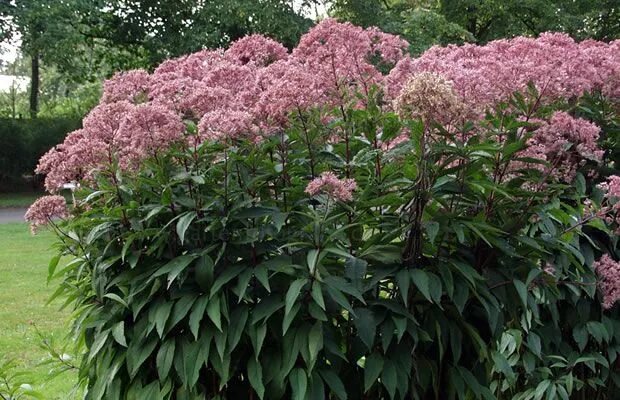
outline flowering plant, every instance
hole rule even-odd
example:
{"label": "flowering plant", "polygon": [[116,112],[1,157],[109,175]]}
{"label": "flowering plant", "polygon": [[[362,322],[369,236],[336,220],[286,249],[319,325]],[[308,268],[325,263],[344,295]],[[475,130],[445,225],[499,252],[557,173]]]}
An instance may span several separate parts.
{"label": "flowering plant", "polygon": [[[326,19],[309,32],[291,53],[269,39],[255,35],[238,41],[225,51],[205,51],[163,63],[152,75],[140,70],[119,74],[105,84],[103,100],[84,121],[84,127],[43,157],[38,169],[52,193],[69,180],[82,185],[69,219],[54,225],[60,236],[59,251],[74,258],[56,273],[60,255],[50,263],[51,275],[63,278],[57,295],[66,295],[76,308],[76,331],[84,346],[81,375],[89,399],[149,398],[378,399],[562,398],[607,389],[610,397],[619,374],[614,365],[620,332],[615,304],[618,297],[614,231],[617,227],[617,177],[599,187],[586,183],[608,162],[599,146],[601,128],[578,115],[583,96],[596,94],[611,104],[618,99],[619,43],[575,42],[560,34],[495,42],[485,46],[434,48],[416,60],[405,55],[406,43],[395,36]],[[49,213],[46,200],[29,212],[36,224]]]}

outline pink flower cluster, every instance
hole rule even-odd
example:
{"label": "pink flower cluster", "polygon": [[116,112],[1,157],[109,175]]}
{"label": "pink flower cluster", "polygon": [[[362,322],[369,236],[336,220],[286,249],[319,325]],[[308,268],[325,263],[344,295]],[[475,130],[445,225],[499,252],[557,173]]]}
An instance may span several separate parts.
{"label": "pink flower cluster", "polygon": [[599,215],[603,216],[605,220],[608,224],[616,223],[616,234],[620,235],[620,176],[614,175],[608,177],[607,181],[598,185],[599,188],[605,192],[604,197],[606,203],[604,207],[599,211]]}
{"label": "pink flower cluster", "polygon": [[299,45],[293,52],[294,57],[313,71],[320,82],[328,83],[337,93],[353,85],[363,92],[367,91],[371,84],[378,84],[383,79],[381,74],[372,61],[375,56],[380,58],[379,63],[388,64],[395,64],[403,58],[408,47],[408,43],[397,36],[386,34],[374,28],[365,29],[346,23],[340,23],[332,19],[326,19],[301,38]]}
{"label": "pink flower cluster", "polygon": [[[596,87],[611,95],[619,95],[620,41],[608,44],[591,41],[577,43],[562,34],[546,34],[537,39],[519,38],[494,42],[484,46],[467,45],[432,49],[417,59],[406,57],[408,43],[397,36],[384,33],[374,28],[365,29],[327,18],[310,30],[290,53],[280,44],[266,37],[254,35],[238,40],[226,50],[206,50],[164,62],[151,74],[141,70],[120,73],[105,83],[102,101],[84,120],[84,128],[70,135],[41,159],[37,172],[47,174],[46,187],[53,192],[63,183],[88,179],[97,171],[107,171],[119,166],[126,169],[134,168],[145,157],[154,155],[174,143],[197,145],[204,141],[260,140],[286,128],[291,117],[309,109],[319,109],[321,119],[328,120],[333,109],[364,106],[358,92],[365,93],[374,85],[387,94],[389,107],[407,85],[401,104],[407,103],[412,116],[431,113],[443,123],[446,116],[475,109],[476,113],[533,81],[548,98],[574,96]],[[579,154],[597,157],[597,150],[589,144],[595,130],[579,125],[579,131],[566,134],[548,128],[549,134],[574,143]],[[198,125],[198,135],[187,135],[185,121]],[[387,76],[381,72],[395,66]],[[574,142],[574,135],[585,136]]]}
{"label": "pink flower cluster", "polygon": [[480,112],[498,102],[505,100],[515,92],[525,90],[531,81],[547,101],[561,98],[571,98],[595,89],[601,90],[605,95],[612,97],[620,97],[620,40],[609,43],[588,40],[581,42],[576,42],[567,35],[558,33],[546,33],[537,38],[520,37],[494,41],[482,46],[467,44],[462,46],[434,47],[430,49],[417,59],[409,58],[402,59],[386,78],[386,90],[390,98],[396,98],[409,79],[411,75],[426,71],[437,73],[452,81],[456,90],[467,105]]}
{"label": "pink flower cluster", "polygon": [[244,65],[249,63],[259,66],[266,66],[276,61],[287,58],[288,52],[286,48],[281,44],[273,40],[257,34],[253,34],[240,39],[231,45],[225,53],[225,57],[234,62]]}
{"label": "pink flower cluster", "polygon": [[158,151],[169,147],[172,143],[182,141],[185,126],[180,116],[169,109],[157,104],[149,103],[135,105],[127,101],[121,101],[101,104],[94,108],[83,121],[83,129],[70,133],[62,144],[54,147],[40,159],[36,172],[46,174],[45,185],[48,192],[55,193],[66,183],[88,179],[97,171],[110,170],[116,165],[126,169],[136,167],[144,157],[156,155]]}
{"label": "pink flower cluster", "polygon": [[103,88],[103,92],[101,100],[102,103],[110,103],[125,100],[135,103],[146,101],[149,91],[151,78],[147,71],[141,70],[135,70],[131,71],[118,73],[111,79],[104,82]]}
{"label": "pink flower cluster", "polygon": [[582,119],[573,117],[565,112],[555,112],[549,121],[543,123],[541,127],[534,131],[533,135],[528,142],[528,147],[519,156],[524,157],[536,158],[548,162],[549,166],[538,165],[541,170],[548,171],[556,178],[569,183],[575,178],[578,168],[588,160],[600,163],[605,152],[599,148],[598,143],[600,128],[594,124]]}
{"label": "pink flower cluster", "polygon": [[66,202],[64,197],[57,195],[53,195],[49,196],[43,196],[33,203],[27,211],[25,215],[26,221],[30,222],[32,231],[34,234],[39,227],[47,225],[52,219],[61,218],[65,218],[68,214]]}
{"label": "pink flower cluster", "polygon": [[[386,34],[375,29],[365,29],[327,19],[320,23],[305,36],[291,55],[280,43],[259,35],[252,35],[238,40],[226,50],[206,50],[162,63],[152,74],[139,70],[120,73],[105,83],[102,101],[84,120],[84,129],[70,134],[65,142],[53,149],[41,159],[37,172],[47,175],[46,188],[53,193],[64,183],[90,178],[96,171],[107,170],[114,166],[133,169],[145,156],[151,156],[173,143],[187,141],[194,145],[204,141],[221,141],[243,139],[257,141],[286,125],[290,113],[317,107],[342,104],[347,94],[372,83],[379,84],[383,78],[377,65],[393,65],[405,56],[408,44],[397,36]],[[185,136],[184,120],[190,120],[198,125],[198,136]]]}
{"label": "pink flower cluster", "polygon": [[332,171],[322,172],[320,176],[312,180],[306,187],[305,192],[311,196],[314,196],[320,193],[323,193],[336,200],[345,202],[353,200],[353,192],[357,186],[355,180],[351,179],[339,179]]}
{"label": "pink flower cluster", "polygon": [[593,266],[599,277],[598,285],[603,295],[603,308],[610,309],[620,298],[620,263],[612,259],[608,254],[604,254],[600,259],[594,262]]}

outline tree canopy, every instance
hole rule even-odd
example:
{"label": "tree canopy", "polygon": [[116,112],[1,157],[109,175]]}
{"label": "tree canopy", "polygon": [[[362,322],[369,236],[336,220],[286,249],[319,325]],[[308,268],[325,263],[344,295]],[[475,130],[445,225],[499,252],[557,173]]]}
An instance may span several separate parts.
{"label": "tree canopy", "polygon": [[566,32],[578,39],[591,38],[599,40],[612,40],[620,37],[620,0],[419,0],[334,0],[331,5],[331,11],[335,16],[362,26],[376,25],[387,31],[401,34],[412,43],[412,52],[419,53],[433,44],[459,43],[465,41],[483,43],[496,39],[521,35],[537,35],[546,31]]}
{"label": "tree canopy", "polygon": [[6,41],[19,37],[22,55],[31,59],[31,87],[30,110],[32,117],[37,115],[40,76],[39,63],[55,68],[67,81],[80,82],[99,80],[117,70],[136,68],[152,68],[164,59],[208,48],[221,47],[236,39],[251,33],[263,33],[280,41],[289,47],[294,45],[313,22],[297,12],[290,2],[279,0],[214,0],[208,1],[166,0],[0,0],[0,40]]}

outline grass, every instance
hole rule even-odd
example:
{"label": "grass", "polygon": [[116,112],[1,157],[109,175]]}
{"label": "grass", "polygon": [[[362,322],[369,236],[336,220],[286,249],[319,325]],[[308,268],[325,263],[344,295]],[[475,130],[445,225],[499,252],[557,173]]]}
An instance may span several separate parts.
{"label": "grass", "polygon": [[26,192],[22,193],[0,193],[0,208],[28,207],[37,199],[43,195],[42,193],[38,192]]}
{"label": "grass", "polygon": [[69,395],[75,381],[75,375],[64,374],[49,382],[46,378],[49,368],[38,364],[46,357],[45,351],[39,348],[40,340],[33,325],[46,337],[50,337],[57,341],[64,341],[68,330],[68,312],[59,311],[59,303],[46,304],[57,283],[46,284],[48,262],[54,253],[51,247],[53,236],[50,232],[42,231],[35,236],[31,235],[27,225],[22,223],[0,224],[0,359],[15,359],[19,365],[19,369],[27,371],[34,387],[48,399],[71,399]]}

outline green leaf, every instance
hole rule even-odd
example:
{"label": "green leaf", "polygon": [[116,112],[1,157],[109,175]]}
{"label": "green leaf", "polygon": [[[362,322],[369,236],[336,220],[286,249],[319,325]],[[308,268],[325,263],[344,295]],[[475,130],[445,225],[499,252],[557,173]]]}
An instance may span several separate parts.
{"label": "green leaf", "polygon": [[317,263],[319,256],[319,250],[317,249],[312,249],[308,251],[307,258],[307,263],[309,270],[310,275],[314,275],[316,269]]}
{"label": "green leaf", "polygon": [[384,363],[384,368],[381,375],[382,379],[382,383],[387,390],[391,399],[395,397],[397,385],[397,374],[396,369],[394,365],[391,361],[387,361],[389,362]]}
{"label": "green leaf", "polygon": [[248,318],[248,308],[239,306],[233,312],[230,319],[230,324],[228,330],[228,335],[229,349],[233,350],[238,344],[245,329]]}
{"label": "green leaf", "polygon": [[341,380],[338,376],[334,371],[324,369],[319,371],[321,376],[330,389],[332,393],[336,395],[340,400],[347,400],[347,394],[344,386]]}
{"label": "green leaf", "polygon": [[320,282],[316,281],[315,280],[312,284],[311,295],[315,302],[321,309],[325,311],[326,309],[324,299]]}
{"label": "green leaf", "polygon": [[262,324],[259,326],[253,326],[250,330],[250,337],[252,344],[254,348],[255,358],[257,361],[259,356],[266,336],[267,326],[266,324]]}
{"label": "green leaf", "polygon": [[203,363],[198,361],[200,354],[200,342],[184,342],[182,347],[183,367],[183,373],[181,377],[185,387],[190,388],[194,387],[199,377],[199,372]]}
{"label": "green leaf", "polygon": [[244,297],[249,285],[249,283],[253,275],[253,271],[251,269],[247,269],[240,274],[238,278],[238,282],[235,290],[238,294],[238,303],[241,303]]}
{"label": "green leaf", "polygon": [[176,344],[174,338],[164,341],[157,354],[156,360],[156,364],[159,376],[161,380],[167,379],[174,358],[175,352],[175,346]]}
{"label": "green leaf", "polygon": [[345,297],[341,291],[336,288],[329,286],[327,286],[327,291],[329,295],[335,302],[348,311],[355,317],[355,313],[346,297]]}
{"label": "green leaf", "polygon": [[585,324],[580,324],[582,325],[578,325],[573,328],[573,337],[579,348],[581,352],[582,351],[584,350],[587,344],[588,340],[588,333]]}
{"label": "green leaf", "polygon": [[194,303],[196,299],[196,295],[192,294],[187,294],[189,295],[185,295],[175,302],[174,306],[171,313],[171,317],[168,322],[166,331],[168,332],[180,321],[186,316]]}
{"label": "green leaf", "polygon": [[92,361],[105,344],[110,334],[110,330],[106,330],[95,335],[95,339],[92,344],[89,350],[89,356],[87,360]]}
{"label": "green leaf", "polygon": [[195,277],[196,281],[202,290],[206,292],[208,291],[213,282],[214,276],[214,263],[211,257],[207,254],[203,254],[197,261],[195,269]]}
{"label": "green leaf", "polygon": [[225,284],[229,282],[234,278],[240,275],[245,267],[237,265],[238,266],[234,266],[228,267],[218,276],[213,285],[210,292],[210,297],[213,297]]}
{"label": "green leaf", "polygon": [[263,399],[265,392],[265,388],[263,382],[263,376],[262,367],[260,363],[256,361],[254,357],[250,357],[248,361],[248,367],[247,365],[248,375],[248,379],[252,387],[258,395],[260,399]]}
{"label": "green leaf", "polygon": [[176,231],[182,246],[184,243],[185,234],[192,221],[196,218],[197,215],[195,211],[190,211],[185,214],[178,219],[176,226]]}
{"label": "green leaf", "polygon": [[292,282],[287,292],[285,299],[285,316],[289,314],[292,309],[295,302],[299,296],[304,285],[308,282],[308,278],[300,278]]}
{"label": "green leaf", "polygon": [[373,348],[376,331],[376,322],[373,314],[371,310],[367,308],[355,308],[355,314],[354,323],[358,334],[360,338],[368,348],[369,350]]}
{"label": "green leaf", "polygon": [[189,265],[198,255],[192,254],[186,254],[175,258],[157,270],[152,276],[154,278],[163,275],[168,274],[168,289],[174,281]]}
{"label": "green leaf", "polygon": [[433,300],[436,304],[440,304],[442,295],[442,286],[441,279],[436,275],[432,273],[428,273],[429,281],[429,288],[430,294]]}
{"label": "green leaf", "polygon": [[410,271],[411,277],[413,282],[423,295],[429,302],[432,302],[432,297],[430,291],[430,280],[427,272],[420,269],[414,269]]}
{"label": "green leaf", "polygon": [[48,272],[47,283],[49,284],[54,275],[56,269],[58,265],[61,258],[62,254],[56,254],[50,261],[48,267]]}
{"label": "green leaf", "polygon": [[128,308],[128,305],[125,300],[124,300],[118,295],[114,293],[108,293],[103,296],[105,298],[107,298],[113,300],[124,306],[126,308]]}
{"label": "green leaf", "polygon": [[267,267],[263,265],[258,265],[254,270],[254,275],[256,278],[266,290],[271,294],[271,290],[269,282],[268,273]]}
{"label": "green leaf", "polygon": [[310,387],[310,392],[307,400],[326,400],[325,391],[325,387],[322,378],[316,372],[312,376]]}
{"label": "green leaf", "polygon": [[124,321],[120,321],[122,322],[116,323],[112,329],[112,334],[117,343],[125,347],[127,347],[127,345],[124,330]]}
{"label": "green leaf", "polygon": [[436,237],[439,231],[440,226],[438,225],[440,224],[435,221],[428,221],[425,225],[427,234],[430,242],[434,243]]}
{"label": "green leaf", "polygon": [[221,313],[220,302],[220,298],[221,297],[218,296],[211,298],[207,305],[207,314],[211,320],[215,325],[220,332],[222,331]]}
{"label": "green leaf", "polygon": [[301,308],[301,304],[297,303],[295,303],[292,309],[289,313],[284,315],[282,326],[283,335],[285,335],[296,316]]}
{"label": "green leaf", "polygon": [[344,279],[340,277],[334,276],[333,275],[325,278],[324,280],[325,284],[329,286],[337,289],[342,292],[346,293],[353,296],[363,304],[366,304],[364,299],[361,293],[359,288],[351,284]]}
{"label": "green leaf", "polygon": [[527,309],[527,287],[522,281],[518,280],[515,279],[513,282],[518,294],[525,309]]}
{"label": "green leaf", "polygon": [[154,338],[145,344],[139,340],[134,340],[130,345],[126,353],[128,370],[131,377],[134,377],[138,371],[139,368],[145,361],[153,352],[159,341],[155,338]]}
{"label": "green leaf", "polygon": [[609,337],[604,325],[597,321],[589,321],[586,325],[587,329],[591,336],[595,339],[597,343],[601,344],[603,341],[607,341]]}
{"label": "green leaf", "polygon": [[258,207],[245,208],[232,214],[233,218],[239,219],[254,218],[258,218],[275,214],[280,212],[277,208],[271,208],[256,206]]}
{"label": "green leaf", "polygon": [[541,341],[539,336],[533,332],[530,332],[527,339],[527,344],[533,354],[540,358],[542,357],[541,350],[542,350]]}
{"label": "green leaf", "polygon": [[408,306],[408,297],[411,279],[410,272],[406,269],[401,269],[396,275],[396,281],[405,306]]}
{"label": "green leaf", "polygon": [[251,324],[255,324],[259,321],[265,318],[268,318],[272,315],[278,310],[284,306],[284,303],[278,298],[274,296],[270,296],[263,300],[253,309],[252,316]]}
{"label": "green leaf", "polygon": [[366,358],[364,368],[364,384],[365,388],[364,391],[367,392],[372,387],[379,377],[383,368],[384,361],[380,354],[375,352]]}
{"label": "green leaf", "polygon": [[206,307],[208,303],[208,297],[202,295],[193,305],[192,311],[190,315],[189,323],[190,329],[195,339],[198,339],[198,335],[201,321],[204,315]]}
{"label": "green leaf", "polygon": [[164,301],[157,302],[155,306],[156,308],[154,312],[154,319],[156,330],[160,338],[163,337],[164,329],[170,315],[172,308],[174,304],[172,301]]}
{"label": "green leaf", "polygon": [[300,368],[296,368],[289,374],[289,380],[292,390],[292,400],[304,400],[306,395],[307,389],[307,378],[306,374],[304,370]]}
{"label": "green leaf", "polygon": [[310,358],[313,362],[317,360],[318,355],[319,351],[323,348],[323,340],[322,323],[318,320],[313,326],[308,334],[308,346]]}
{"label": "green leaf", "polygon": [[345,262],[345,275],[353,284],[359,291],[362,287],[362,282],[366,274],[367,268],[368,263],[364,260],[357,258],[353,257],[349,257]]}

